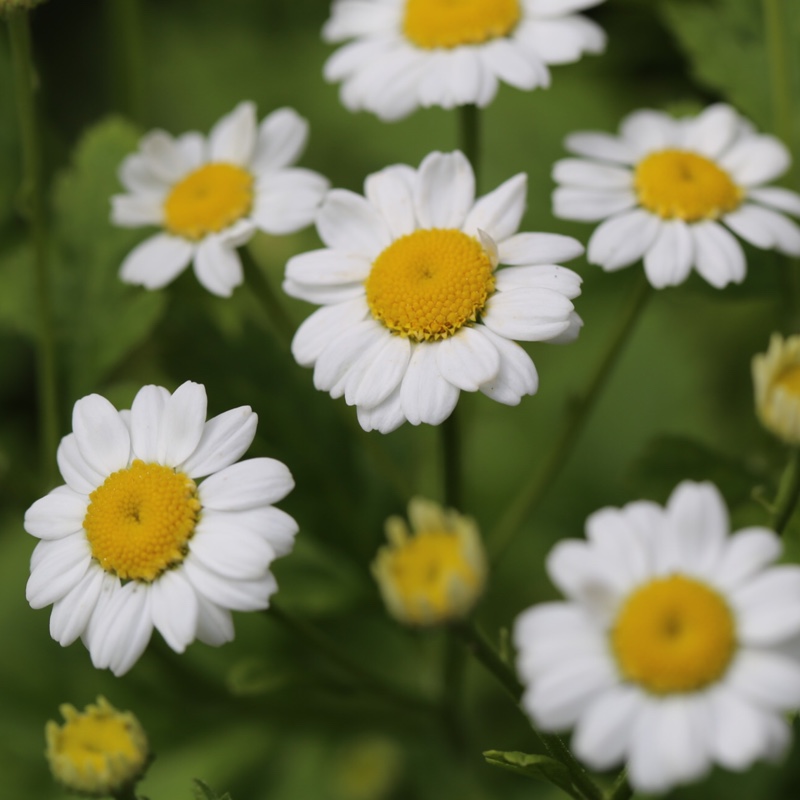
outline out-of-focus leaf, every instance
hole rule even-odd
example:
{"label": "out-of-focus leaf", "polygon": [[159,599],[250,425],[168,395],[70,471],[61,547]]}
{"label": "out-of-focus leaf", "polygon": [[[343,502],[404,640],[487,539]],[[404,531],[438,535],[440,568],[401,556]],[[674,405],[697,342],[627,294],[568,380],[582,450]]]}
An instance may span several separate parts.
{"label": "out-of-focus leaf", "polygon": [[14,202],[20,178],[18,128],[12,88],[12,74],[8,49],[5,41],[6,37],[0,37],[0,108],[0,119],[4,120],[0,128],[0,228],[7,222],[13,212]]}
{"label": "out-of-focus leaf", "polygon": [[258,657],[251,657],[235,664],[230,670],[227,676],[227,685],[231,693],[237,696],[256,696],[279,691],[284,689],[291,684],[298,682],[296,672],[290,672],[286,666],[279,666],[264,658]]}
{"label": "out-of-focus leaf", "polygon": [[165,298],[162,292],[149,292],[122,283],[117,275],[123,258],[141,237],[141,232],[114,227],[109,220],[110,196],[121,191],[116,175],[121,160],[137,146],[137,129],[121,119],[109,117],[89,129],[78,144],[71,166],[58,177],[54,189],[55,241],[57,252],[54,286],[59,341],[62,345],[69,389],[72,396],[79,396],[93,390],[132,349],[144,340],[158,320],[165,305]]}
{"label": "out-of-focus leaf", "polygon": [[193,784],[193,791],[195,800],[232,800],[230,794],[226,792],[224,795],[217,795],[209,786],[199,779],[194,779]]}
{"label": "out-of-focus leaf", "polygon": [[4,328],[34,340],[37,335],[37,319],[32,252],[28,245],[22,244],[15,247],[0,256],[0,311],[0,327]]}
{"label": "out-of-focus leaf", "polygon": [[573,797],[578,796],[574,788],[567,769],[563,764],[546,756],[512,751],[508,752],[490,750],[483,753],[484,757],[489,764],[532,778],[545,781],[554,784]]}

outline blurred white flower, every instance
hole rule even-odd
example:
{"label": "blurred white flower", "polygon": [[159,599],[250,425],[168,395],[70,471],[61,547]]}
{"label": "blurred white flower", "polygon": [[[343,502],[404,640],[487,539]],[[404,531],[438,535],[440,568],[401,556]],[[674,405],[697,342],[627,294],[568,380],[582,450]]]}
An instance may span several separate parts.
{"label": "blurred white flower", "polygon": [[604,49],[606,38],[600,26],[575,12],[598,4],[604,0],[464,0],[455,4],[452,0],[337,0],[323,31],[324,40],[335,43],[353,40],[336,51],[325,64],[324,75],[329,82],[341,82],[341,101],[351,111],[367,109],[387,121],[403,118],[419,107],[439,106],[447,109],[466,104],[487,105],[494,99],[500,81],[524,90],[550,86],[549,65],[569,63],[579,60],[583,53],[599,53]]}
{"label": "blurred white flower", "polygon": [[771,566],[781,553],[781,542],[773,531],[752,527],[730,535],[726,504],[713,484],[684,482],[676,488],[665,507],[644,501],[598,511],[587,519],[587,541],[565,540],[555,546],[546,563],[550,577],[569,600],[541,604],[525,611],[515,622],[514,638],[518,651],[517,669],[526,689],[521,703],[536,725],[549,732],[575,727],[571,745],[576,755],[592,769],[605,770],[626,760],[632,788],[646,793],[666,791],[675,785],[701,779],[715,762],[731,770],[745,770],[758,758],[778,758],[786,751],[792,733],[784,713],[800,706],[800,566]]}
{"label": "blurred white flower", "polygon": [[[364,197],[343,189],[330,191],[317,218],[317,230],[327,248],[296,256],[287,263],[284,290],[291,296],[323,305],[300,326],[291,347],[298,364],[314,367],[315,387],[358,407],[358,418],[364,430],[392,431],[405,421],[438,425],[451,414],[461,391],[480,391],[503,404],[514,405],[537,390],[538,377],[530,357],[512,340],[564,342],[574,340],[582,324],[570,300],[580,294],[580,276],[555,263],[581,255],[583,247],[570,237],[544,233],[516,233],[525,208],[526,175],[519,174],[476,201],[473,169],[462,153],[430,153],[417,170],[405,165],[394,165],[366,178]],[[513,266],[496,271],[499,262]]]}
{"label": "blurred white flower", "polygon": [[215,646],[231,640],[234,634],[230,610],[265,610],[277,585],[269,567],[274,559],[291,551],[297,527],[292,517],[272,506],[293,488],[293,478],[281,461],[259,457],[236,464],[254,438],[258,417],[245,405],[206,421],[206,394],[203,385],[186,382],[172,394],[162,387],[145,386],[137,393],[130,411],[118,411],[100,395],[85,396],[74,405],[73,432],[63,439],[58,450],[58,466],[66,483],[33,504],[25,514],[25,529],[40,540],[33,553],[26,597],[34,609],[52,604],[50,634],[64,647],[81,636],[97,668],[110,668],[117,676],[129,670],[148,644],[154,625],[171,648],[180,653],[196,638]]}
{"label": "blurred white flower", "polygon": [[235,287],[243,282],[242,268],[236,248],[248,241],[257,229],[275,235],[293,233],[310,224],[328,186],[328,181],[316,172],[292,166],[302,153],[308,136],[308,123],[289,107],[274,111],[257,127],[255,104],[244,101],[215,125],[207,138],[194,131],[175,138],[157,129],[142,138],[138,152],[124,159],[118,175],[128,194],[112,196],[112,222],[120,227],[159,226],[164,230],[141,243],[125,258],[119,274],[123,281],[155,290],[174,280],[191,262],[200,284],[216,295],[229,297]]}
{"label": "blurred white flower", "polygon": [[553,196],[554,215],[567,219],[604,222],[593,233],[588,246],[588,260],[611,272],[643,259],[645,271],[652,286],[659,288],[684,282],[693,267],[716,288],[745,279],[746,267],[745,255],[733,232],[757,248],[777,250],[790,256],[800,255],[800,227],[781,212],[800,216],[800,194],[766,184],[784,174],[791,161],[786,147],[775,137],[757,134],[750,123],[725,104],[716,104],[694,117],[675,119],[659,111],[639,110],[623,119],[618,136],[594,132],[578,132],[566,137],[566,149],[584,158],[560,160],[554,165],[553,176],[559,185]]}

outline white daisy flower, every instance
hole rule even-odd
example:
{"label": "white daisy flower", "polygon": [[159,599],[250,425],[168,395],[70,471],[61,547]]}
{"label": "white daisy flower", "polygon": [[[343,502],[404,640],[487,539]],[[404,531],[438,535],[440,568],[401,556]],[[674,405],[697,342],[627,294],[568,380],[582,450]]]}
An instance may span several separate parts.
{"label": "white daisy flower", "polygon": [[161,130],[152,131],[142,138],[138,152],[123,160],[118,177],[128,193],[112,197],[112,223],[122,227],[160,226],[163,230],[140,244],[125,258],[119,275],[123,281],[157,290],[174,280],[191,262],[199,282],[211,293],[227,297],[243,280],[242,269],[236,248],[249,240],[256,229],[275,235],[291,234],[311,224],[329,182],[316,172],[292,166],[303,151],[308,135],[308,122],[288,107],[274,111],[257,127],[255,104],[244,101],[214,126],[208,138],[194,131],[175,138]]}
{"label": "white daisy flower", "polygon": [[337,50],[325,64],[324,75],[329,82],[341,82],[341,102],[351,111],[367,109],[386,121],[403,118],[419,107],[439,106],[447,109],[466,104],[487,105],[494,99],[500,80],[524,91],[550,85],[548,65],[570,63],[579,60],[583,53],[602,53],[607,38],[600,26],[575,12],[598,4],[604,0],[462,0],[456,3],[451,0],[337,0],[323,29],[323,39],[333,43],[354,40]]}
{"label": "white daisy flower", "polygon": [[693,266],[710,284],[718,288],[744,279],[747,267],[743,250],[731,231],[757,248],[774,249],[791,256],[800,256],[800,227],[781,212],[800,217],[800,195],[786,189],[764,185],[784,174],[790,163],[789,151],[777,138],[756,133],[751,124],[725,104],[712,105],[697,116],[677,120],[664,113],[652,110],[638,110],[622,120],[619,137],[597,132],[578,132],[566,137],[566,149],[582,157],[557,161],[552,174],[559,185],[553,196],[554,214],[560,218],[584,221],[604,220],[589,239],[588,260],[612,272],[644,258],[644,269],[651,284],[657,288],[683,283]]}
{"label": "white daisy flower", "polygon": [[[526,176],[520,173],[476,202],[474,173],[463,153],[430,153],[417,170],[405,165],[394,165],[366,178],[364,197],[343,189],[330,191],[317,218],[318,233],[327,248],[296,256],[287,265],[284,289],[289,295],[325,306],[302,323],[293,340],[292,351],[299,364],[314,367],[314,386],[357,407],[362,428],[389,433],[405,421],[438,425],[451,414],[461,391],[479,391],[504,404],[515,405],[538,388],[535,366],[522,348],[510,340],[563,342],[575,339],[582,324],[570,300],[580,294],[580,276],[554,262],[576,258],[584,248],[573,238],[547,233],[516,233],[525,208]],[[499,262],[512,266],[495,272]]]}
{"label": "white daisy flower", "polygon": [[269,567],[273,559],[290,552],[298,526],[288,514],[272,506],[293,488],[293,479],[284,464],[269,458],[255,458],[235,464],[254,439],[258,416],[244,405],[206,421],[205,387],[188,381],[171,394],[162,387],[146,386],[136,394],[131,410],[118,411],[101,395],[86,396],[73,406],[73,433],[63,438],[57,453],[59,469],[66,483],[33,504],[25,516],[25,529],[40,540],[33,553],[26,597],[34,609],[52,605],[50,635],[64,647],[81,636],[96,668],[109,668],[118,676],[130,669],[148,644],[154,625],[171,648],[180,653],[195,639],[217,646],[234,638],[231,610],[264,610],[277,586]]}
{"label": "white daisy flower", "polygon": [[790,727],[783,714],[800,706],[800,661],[796,646],[800,623],[800,566],[771,566],[781,553],[781,542],[774,532],[753,526],[729,536],[729,520],[724,501],[712,483],[680,483],[664,507],[644,501],[598,511],[587,520],[587,542],[569,539],[556,545],[546,562],[549,574],[568,601],[545,603],[525,611],[515,622],[514,637],[518,652],[517,668],[526,689],[521,703],[536,725],[551,732],[573,727],[573,752],[592,769],[604,770],[627,760],[629,780],[636,791],[659,792],[703,777],[715,762],[731,770],[746,770],[756,759],[781,757],[790,742]]}

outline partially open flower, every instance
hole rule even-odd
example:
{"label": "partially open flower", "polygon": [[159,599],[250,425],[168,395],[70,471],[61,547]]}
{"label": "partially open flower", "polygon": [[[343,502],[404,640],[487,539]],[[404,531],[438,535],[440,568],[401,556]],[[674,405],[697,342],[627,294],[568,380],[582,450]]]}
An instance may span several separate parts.
{"label": "partially open flower", "polygon": [[463,618],[472,610],[483,591],[487,569],[486,558],[477,526],[471,518],[463,516],[451,509],[444,509],[435,502],[417,497],[410,500],[408,514],[413,534],[401,517],[390,517],[385,524],[389,544],[379,550],[372,569],[389,612],[401,623],[416,626],[431,626]]}
{"label": "partially open flower", "polygon": [[63,725],[51,720],[46,725],[46,756],[55,779],[69,791],[97,797],[119,794],[123,790],[134,785],[143,777],[150,760],[149,744],[144,730],[132,712],[119,712],[101,695],[95,705],[88,705],[82,713],[68,703],[59,707],[65,721]]}
{"label": "partially open flower", "polygon": [[767,353],[755,355],[752,362],[752,371],[755,393],[756,412],[763,425],[770,431],[788,444],[800,445],[800,336],[792,336],[785,340],[781,335],[776,333],[771,338]]}

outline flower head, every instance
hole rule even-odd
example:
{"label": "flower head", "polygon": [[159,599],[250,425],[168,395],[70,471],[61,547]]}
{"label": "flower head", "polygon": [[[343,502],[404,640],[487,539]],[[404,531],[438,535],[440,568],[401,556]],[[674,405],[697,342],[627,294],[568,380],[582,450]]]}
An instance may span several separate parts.
{"label": "flower head", "polygon": [[166,286],[192,262],[197,278],[208,291],[221,296],[230,296],[234,288],[242,283],[242,267],[235,249],[250,239],[256,229],[276,235],[292,233],[310,224],[329,183],[320,174],[292,166],[304,149],[309,124],[293,110],[285,107],[270,114],[257,126],[255,105],[244,101],[213,127],[208,138],[194,131],[175,138],[158,129],[143,136],[137,153],[127,157],[120,166],[119,179],[128,193],[112,197],[112,222],[122,227],[158,226],[164,230],[139,244],[124,260],[120,274],[123,281],[155,289]]}
{"label": "flower head", "polygon": [[341,100],[352,111],[365,109],[388,121],[403,118],[419,107],[439,106],[446,108],[469,104],[485,107],[494,99],[500,80],[524,91],[550,85],[549,65],[579,61],[583,53],[601,53],[605,46],[605,34],[597,24],[575,12],[598,4],[604,0],[448,0],[337,0],[322,35],[329,43],[350,41],[334,53],[324,67],[325,78],[331,82],[342,82]]}
{"label": "flower head", "polygon": [[453,510],[446,510],[434,502],[417,497],[410,500],[408,512],[412,533],[401,517],[390,517],[385,524],[389,545],[380,549],[372,567],[387,609],[399,622],[414,626],[431,626],[463,618],[470,612],[482,593],[487,573],[486,559],[478,528],[471,518],[462,516]]}
{"label": "flower head", "polygon": [[[387,433],[405,422],[439,424],[453,411],[461,391],[479,391],[509,406],[537,390],[538,377],[530,357],[511,340],[565,342],[575,338],[582,323],[570,301],[580,293],[580,276],[555,263],[581,255],[582,247],[576,240],[550,233],[516,233],[525,208],[526,175],[519,174],[476,202],[473,169],[461,153],[431,153],[417,169],[396,164],[366,178],[365,197],[343,190],[330,191],[317,218],[318,233],[327,247],[290,259],[283,288],[288,294],[324,306],[305,321],[296,333],[291,350],[299,364],[314,367],[314,386],[357,407],[362,428]],[[497,270],[499,262],[512,266]]]}
{"label": "flower head", "polygon": [[573,133],[566,140],[566,148],[583,158],[564,159],[554,164],[553,177],[560,184],[552,197],[556,217],[586,221],[605,220],[593,233],[588,246],[588,260],[612,272],[642,259],[649,282],[657,288],[683,283],[693,266],[707,282],[718,288],[745,279],[746,267],[744,252],[732,232],[759,249],[774,249],[789,255],[800,256],[800,227],[781,212],[800,216],[800,194],[766,184],[785,172],[791,160],[785,145],[772,136],[756,134],[751,125],[726,104],[712,105],[697,116],[676,120],[660,111],[644,110],[634,112],[622,121],[619,136],[590,132]]}
{"label": "flower head", "polygon": [[684,482],[677,487],[664,508],[645,501],[595,512],[587,521],[587,541],[567,540],[557,544],[547,561],[549,575],[568,601],[546,603],[527,610],[515,622],[514,637],[518,652],[518,671],[526,688],[521,704],[539,727],[553,731],[575,726],[572,749],[591,768],[605,770],[626,759],[631,786],[643,792],[663,792],[673,786],[699,779],[715,764],[741,771],[760,758],[779,758],[789,743],[790,729],[782,713],[800,706],[800,662],[795,641],[800,628],[800,566],[771,566],[781,553],[780,539],[772,531],[753,527],[730,535],[726,504],[713,484]]}
{"label": "flower head", "polygon": [[104,797],[117,794],[126,788],[134,785],[142,778],[151,759],[147,737],[137,718],[130,712],[119,712],[104,697],[99,696],[95,705],[88,705],[82,713],[68,703],[59,707],[65,721],[63,725],[51,720],[46,725],[46,756],[55,779],[69,791],[91,796]]}
{"label": "flower head", "polygon": [[274,558],[290,552],[297,527],[292,518],[272,505],[293,489],[293,479],[283,463],[264,457],[236,463],[255,437],[257,417],[246,405],[207,420],[205,387],[188,381],[171,394],[162,387],[146,386],[137,393],[130,411],[119,411],[97,394],[78,400],[73,410],[73,433],[63,438],[58,450],[58,465],[66,483],[33,504],[25,516],[25,529],[40,540],[33,553],[26,597],[34,609],[51,605],[50,634],[64,647],[81,636],[96,667],[123,674],[134,664],[148,644],[154,625],[171,648],[180,653],[196,638],[216,646],[232,639],[234,634],[230,610],[264,610],[277,586],[269,567]]}
{"label": "flower head", "polygon": [[768,352],[754,356],[752,363],[752,371],[755,393],[756,412],[763,425],[786,443],[796,446],[800,444],[800,336],[792,336],[785,340],[777,333],[771,337]]}

